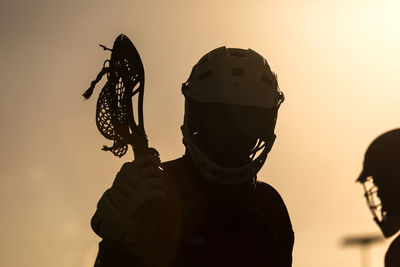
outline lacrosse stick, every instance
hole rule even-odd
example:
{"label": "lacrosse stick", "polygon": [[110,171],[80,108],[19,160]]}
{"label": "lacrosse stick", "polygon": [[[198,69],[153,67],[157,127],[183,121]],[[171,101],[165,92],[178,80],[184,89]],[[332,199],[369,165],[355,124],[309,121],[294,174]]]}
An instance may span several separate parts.
{"label": "lacrosse stick", "polygon": [[[85,99],[90,98],[97,83],[101,80],[104,75],[107,75],[107,80],[98,97],[96,109],[96,125],[101,134],[106,138],[113,141],[113,145],[110,147],[104,145],[102,150],[110,151],[116,156],[121,157],[126,154],[128,148],[128,144],[132,146],[135,158],[143,154],[148,148],[148,140],[144,129],[143,116],[144,74],[143,64],[138,52],[133,44],[127,36],[121,34],[116,38],[112,50],[103,45],[99,45],[105,50],[111,51],[111,58],[105,61],[101,70],[89,88],[82,94]],[[132,100],[134,95],[138,95],[137,115],[138,123],[135,122]]]}

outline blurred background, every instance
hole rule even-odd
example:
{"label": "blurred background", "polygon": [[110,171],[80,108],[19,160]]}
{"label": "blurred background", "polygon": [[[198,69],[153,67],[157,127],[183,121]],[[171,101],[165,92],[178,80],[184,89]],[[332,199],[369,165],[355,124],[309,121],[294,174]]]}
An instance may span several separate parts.
{"label": "blurred background", "polygon": [[[398,77],[400,57],[400,2],[380,0],[314,0],[282,1],[250,0],[246,1],[120,0],[56,1],[0,0],[0,79],[1,83],[0,100],[0,210],[0,267],[30,266],[35,267],[93,266],[99,239],[90,229],[90,220],[100,196],[110,185],[123,162],[133,160],[131,151],[121,159],[100,150],[103,144],[111,145],[98,132],[95,125],[95,104],[101,85],[97,89],[92,99],[84,102],[81,95],[100,70],[103,62],[110,54],[99,47],[100,43],[111,47],[117,35],[123,33],[131,38],[141,55],[146,70],[145,125],[151,144],[159,150],[163,161],[179,157],[184,151],[180,129],[183,119],[183,97],[180,91],[181,83],[187,79],[192,67],[202,55],[219,46],[252,48],[267,58],[271,67],[278,75],[280,87],[287,97],[280,109],[276,131],[277,139],[266,164],[258,177],[275,187],[284,199],[291,217],[296,239],[293,254],[293,267],[334,266],[361,266],[360,249],[356,247],[342,248],[342,238],[353,235],[380,234],[365,204],[362,187],[354,182],[361,170],[364,152],[371,141],[380,133],[400,126],[400,82]],[[383,266],[383,258],[390,239],[370,248],[371,266]]]}

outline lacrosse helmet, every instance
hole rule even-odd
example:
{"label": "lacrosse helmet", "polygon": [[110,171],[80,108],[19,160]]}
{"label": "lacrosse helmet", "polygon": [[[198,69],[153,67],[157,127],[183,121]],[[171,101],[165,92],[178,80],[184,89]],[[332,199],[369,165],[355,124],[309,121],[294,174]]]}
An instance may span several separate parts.
{"label": "lacrosse helmet", "polygon": [[181,128],[183,135],[183,142],[197,168],[204,177],[216,183],[228,184],[255,183],[256,175],[263,165],[274,142],[275,138],[274,130],[276,122],[278,109],[285,97],[279,89],[276,76],[271,70],[265,58],[253,50],[233,48],[219,47],[204,55],[193,68],[188,79],[182,86],[182,92],[185,97],[185,109],[184,122]]}
{"label": "lacrosse helmet", "polygon": [[400,231],[400,128],[398,128],[384,133],[376,138],[370,145],[366,151],[363,165],[363,169],[357,180],[363,185],[367,202],[374,219],[382,231],[384,237],[389,237]]}

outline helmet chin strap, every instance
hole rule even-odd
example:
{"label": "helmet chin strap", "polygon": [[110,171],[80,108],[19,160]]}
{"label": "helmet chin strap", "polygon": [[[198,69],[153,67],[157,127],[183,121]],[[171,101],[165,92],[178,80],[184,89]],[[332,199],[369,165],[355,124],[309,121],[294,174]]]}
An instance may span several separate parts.
{"label": "helmet chin strap", "polygon": [[387,239],[397,233],[400,229],[400,214],[397,214],[397,215],[385,217],[386,218],[380,221],[379,220],[376,216],[373,220],[377,223],[381,230],[383,234]]}

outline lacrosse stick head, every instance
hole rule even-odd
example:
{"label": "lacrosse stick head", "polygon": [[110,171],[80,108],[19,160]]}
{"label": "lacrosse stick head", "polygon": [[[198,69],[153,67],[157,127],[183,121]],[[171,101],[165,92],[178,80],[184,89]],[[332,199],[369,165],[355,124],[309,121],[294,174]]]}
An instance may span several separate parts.
{"label": "lacrosse stick head", "polygon": [[[103,67],[96,80],[92,82],[92,86],[84,93],[85,98],[89,98],[96,84],[103,75],[107,74],[107,81],[101,91],[97,102],[96,113],[96,125],[101,134],[106,138],[113,141],[112,147],[104,146],[103,150],[112,152],[116,156],[121,157],[128,151],[128,144],[132,146],[136,155],[147,148],[147,138],[144,130],[143,119],[144,70],[143,65],[138,52],[133,44],[127,36],[121,34],[116,38],[112,50],[102,46],[105,50],[111,50],[111,58],[105,61]],[[137,121],[135,121],[132,98],[137,96]]]}

